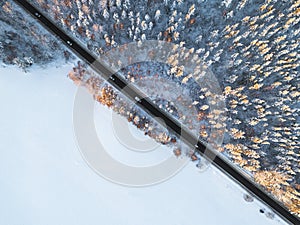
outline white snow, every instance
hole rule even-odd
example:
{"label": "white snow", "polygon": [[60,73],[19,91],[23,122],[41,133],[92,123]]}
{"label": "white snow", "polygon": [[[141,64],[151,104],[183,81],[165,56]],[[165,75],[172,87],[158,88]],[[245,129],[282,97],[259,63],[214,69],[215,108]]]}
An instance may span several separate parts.
{"label": "white snow", "polygon": [[[91,225],[95,224],[114,225],[193,225],[197,224],[218,225],[229,225],[244,224],[255,225],[280,224],[277,217],[272,220],[260,213],[258,203],[249,203],[245,201],[239,188],[231,181],[212,167],[201,174],[192,162],[175,176],[163,183],[145,188],[131,188],[118,185],[110,182],[97,175],[85,162],[76,146],[73,130],[72,119],[73,102],[76,90],[76,86],[65,76],[72,68],[71,64],[60,68],[32,68],[30,73],[25,74],[20,70],[14,67],[0,68],[0,97],[2,105],[0,115],[0,225],[34,225],[38,224],[49,225]],[[102,107],[103,118],[98,116],[96,122],[109,117],[109,110]],[[119,142],[114,141],[115,150],[119,148],[125,148]],[[111,127],[107,125],[106,129],[111,131]],[[120,157],[127,157],[123,153]]]}

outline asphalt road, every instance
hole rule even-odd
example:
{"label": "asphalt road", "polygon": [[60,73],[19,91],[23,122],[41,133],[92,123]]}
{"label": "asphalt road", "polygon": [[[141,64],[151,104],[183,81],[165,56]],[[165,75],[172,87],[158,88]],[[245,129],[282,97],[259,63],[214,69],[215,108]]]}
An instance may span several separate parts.
{"label": "asphalt road", "polygon": [[290,212],[271,196],[261,189],[245,175],[240,172],[238,168],[232,165],[232,163],[225,161],[224,158],[216,154],[213,150],[209,149],[195,136],[191,132],[154,104],[144,94],[120,77],[98,61],[97,62],[97,57],[92,54],[86,49],[79,44],[65,32],[58,27],[46,17],[36,8],[25,0],[13,0],[19,5],[25,9],[30,15],[34,17],[48,30],[53,34],[61,39],[64,44],[74,53],[93,68],[100,75],[121,92],[136,103],[139,106],[152,116],[161,119],[160,123],[164,124],[181,138],[184,142],[197,151],[202,155],[205,154],[204,157],[208,157],[212,159],[212,163],[218,168],[224,172],[250,192],[280,215],[284,219],[293,224],[300,224],[299,218],[291,214]]}

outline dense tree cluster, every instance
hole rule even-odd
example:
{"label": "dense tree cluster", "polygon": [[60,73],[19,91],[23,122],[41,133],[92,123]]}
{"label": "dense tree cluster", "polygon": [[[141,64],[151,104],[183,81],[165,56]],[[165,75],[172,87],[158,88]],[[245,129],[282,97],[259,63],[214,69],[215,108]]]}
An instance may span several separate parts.
{"label": "dense tree cluster", "polygon": [[29,17],[17,6],[10,1],[2,1],[0,4],[1,13],[0,14],[0,60],[5,64],[13,64],[18,66],[24,70],[36,63],[42,65],[55,61],[58,62],[62,59],[69,60],[71,56],[70,54],[59,41],[52,36],[34,20]]}
{"label": "dense tree cluster", "polygon": [[[214,118],[223,112],[213,112],[204,99],[216,98],[216,94],[207,89],[197,88],[191,80],[191,76],[177,63],[181,60],[179,55],[170,55],[172,68],[159,72],[157,75],[172,80],[188,89],[190,96],[194,101],[198,111],[194,119],[201,124],[199,134],[203,139],[210,138],[209,130],[225,127],[223,146],[217,149],[277,197],[276,193],[284,192],[284,196],[293,196],[292,204],[282,201],[294,213],[300,216],[300,187],[299,183],[300,165],[300,100],[299,83],[300,59],[299,55],[300,43],[300,0],[285,1],[275,0],[231,0],[217,1],[171,0],[167,1],[155,0],[140,1],[122,0],[30,0],[37,6],[59,26],[97,55],[102,56],[109,50],[130,42],[142,43],[147,40],[161,40],[178,44],[179,48],[188,48],[191,54],[196,54],[211,70],[217,79],[226,102],[225,110],[227,118],[217,123]],[[34,62],[42,63],[51,61],[58,55],[68,55],[58,42],[41,29],[38,25],[23,15],[17,7],[13,9],[10,1],[3,1],[0,5],[4,13],[0,14],[0,27],[8,27],[5,31],[0,29],[0,56],[5,63],[12,63],[25,67]],[[104,87],[97,77],[79,64],[69,76],[77,83],[83,83],[91,90],[101,94],[100,102],[122,112],[130,121],[143,128],[143,115],[137,115],[125,109],[109,87]],[[134,73],[123,75],[128,81],[137,84],[142,84],[143,77],[141,73],[146,71],[139,68]],[[157,139],[166,140],[175,140],[162,133]],[[274,181],[279,181],[278,192],[271,189]],[[177,156],[182,152],[179,147],[173,150]],[[161,104],[170,110],[169,104]],[[278,177],[272,180],[272,176]]]}

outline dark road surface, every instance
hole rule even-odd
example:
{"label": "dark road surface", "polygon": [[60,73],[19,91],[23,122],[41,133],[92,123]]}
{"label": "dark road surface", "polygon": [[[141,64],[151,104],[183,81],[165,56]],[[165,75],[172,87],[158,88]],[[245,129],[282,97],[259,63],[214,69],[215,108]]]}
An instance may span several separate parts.
{"label": "dark road surface", "polygon": [[207,149],[205,145],[198,140],[198,138],[176,120],[153,104],[144,94],[121,78],[117,75],[112,73],[110,69],[106,67],[97,60],[97,57],[90,53],[83,47],[79,44],[65,32],[58,27],[33,6],[25,0],[13,0],[30,14],[34,17],[47,29],[53,34],[60,38],[65,45],[74,53],[92,67],[95,71],[121,92],[136,103],[140,107],[152,116],[162,119],[167,127],[179,136],[183,141],[202,155],[207,158],[208,157],[212,159],[212,163],[241,185],[248,191],[254,195],[280,215],[285,220],[292,224],[300,224],[300,219],[293,215],[277,201],[261,189],[238,169],[232,165],[221,156],[216,154],[213,150]]}

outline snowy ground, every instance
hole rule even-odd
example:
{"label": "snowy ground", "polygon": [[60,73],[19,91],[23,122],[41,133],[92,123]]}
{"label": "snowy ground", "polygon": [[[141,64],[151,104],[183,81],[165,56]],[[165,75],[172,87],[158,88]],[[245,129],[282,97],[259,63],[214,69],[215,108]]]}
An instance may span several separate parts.
{"label": "snowy ground", "polygon": [[[33,225],[37,224],[50,225],[56,224],[89,225],[95,224],[118,225],[190,225],[201,224],[216,225],[221,224],[226,225],[245,224],[253,225],[284,224],[278,222],[278,218],[270,219],[259,212],[260,207],[258,202],[247,203],[243,198],[242,193],[232,182],[212,168],[203,173],[199,173],[193,164],[189,164],[178,174],[164,183],[144,188],[130,188],[111,183],[93,172],[83,159],[77,148],[73,130],[72,117],[73,101],[77,89],[65,75],[73,68],[69,65],[61,68],[42,69],[36,68],[26,75],[18,69],[10,67],[0,69],[0,98],[2,103],[0,118],[0,224],[7,225]],[[105,124],[108,133],[114,131],[106,120],[111,112],[103,107],[98,108],[104,116],[97,116],[96,121]],[[126,162],[126,154],[117,154],[116,148],[122,150],[123,146],[112,136],[111,140],[106,142],[115,150],[111,153],[118,157],[123,157]],[[97,132],[100,137],[102,132]]]}

